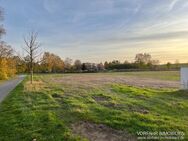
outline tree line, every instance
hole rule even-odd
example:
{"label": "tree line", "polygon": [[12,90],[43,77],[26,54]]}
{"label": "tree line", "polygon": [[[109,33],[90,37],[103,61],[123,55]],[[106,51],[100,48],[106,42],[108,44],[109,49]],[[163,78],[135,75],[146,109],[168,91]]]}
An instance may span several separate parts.
{"label": "tree line", "polygon": [[[101,71],[120,70],[132,70],[130,69],[137,70],[139,69],[144,70],[157,70],[163,68],[167,69],[176,68],[174,67],[175,65],[177,69],[178,67],[179,63],[173,64],[169,63],[169,62],[165,65],[160,65],[158,60],[154,60],[150,54],[146,53],[142,53],[136,54],[134,62],[131,62],[127,61],[121,62],[118,60],[114,60],[109,62],[105,61],[104,63],[96,63],[82,62],[78,59],[74,61],[72,59],[68,58],[64,59],[64,60],[59,56],[53,53],[47,52],[41,53],[43,54],[37,53],[38,46],[40,45],[25,40],[28,44],[26,44],[26,48],[24,49],[27,53],[27,55],[23,57],[21,57],[14,52],[10,45],[8,45],[4,42],[0,42],[0,79],[6,79],[13,76],[17,73],[34,73],[32,72],[39,73],[56,73],[77,72],[97,72]],[[35,46],[33,46],[30,50],[31,45],[29,45],[30,43]]]}
{"label": "tree line", "polygon": [[[40,73],[53,73],[74,72],[94,72],[107,70],[111,70],[132,69],[149,69],[153,70],[157,69],[162,65],[159,65],[159,61],[157,60],[153,60],[150,54],[146,53],[142,53],[136,54],[134,63],[132,62],[127,61],[121,62],[118,60],[114,60],[109,62],[105,61],[104,63],[97,63],[81,62],[81,61],[77,59],[78,60],[73,61],[73,59],[67,58],[64,60],[59,56],[53,53],[48,52],[44,52],[42,56],[39,60],[33,60],[32,63],[33,72]],[[0,50],[4,50],[4,51],[0,53],[0,58],[7,58],[2,60],[4,60],[5,61],[1,61],[1,70],[2,69],[4,69],[4,73],[6,68],[8,69],[6,70],[11,70],[11,72],[24,73],[30,72],[31,64],[30,65],[31,59],[29,55],[28,55],[24,57],[21,57],[13,55],[13,51],[10,46],[8,46],[5,44],[1,45],[2,43],[0,45]],[[167,62],[166,66],[167,70],[172,64],[168,63]],[[2,64],[3,62],[4,64],[3,66]],[[2,70],[0,71],[3,72]]]}

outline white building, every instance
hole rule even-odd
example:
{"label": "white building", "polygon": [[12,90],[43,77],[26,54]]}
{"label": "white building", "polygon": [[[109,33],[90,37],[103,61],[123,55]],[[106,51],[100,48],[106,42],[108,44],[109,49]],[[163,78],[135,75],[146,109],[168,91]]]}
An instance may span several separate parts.
{"label": "white building", "polygon": [[181,83],[181,89],[188,89],[188,67],[182,67],[180,71],[180,78],[181,80],[180,79]]}

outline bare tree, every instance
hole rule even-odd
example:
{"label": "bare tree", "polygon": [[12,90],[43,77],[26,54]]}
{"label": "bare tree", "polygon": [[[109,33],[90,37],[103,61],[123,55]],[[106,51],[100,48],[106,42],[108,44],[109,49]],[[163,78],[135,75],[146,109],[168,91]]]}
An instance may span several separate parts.
{"label": "bare tree", "polygon": [[0,44],[0,58],[8,58],[12,57],[13,54],[13,50],[9,44],[8,46],[5,42],[1,41]]}
{"label": "bare tree", "polygon": [[41,54],[41,52],[39,52],[39,49],[41,45],[38,41],[37,43],[37,39],[38,35],[37,32],[31,32],[31,33],[24,37],[25,47],[24,49],[29,57],[29,67],[30,75],[31,85],[33,81],[33,65],[34,63]]}
{"label": "bare tree", "polygon": [[148,64],[151,60],[151,55],[147,53],[138,53],[140,54],[136,54],[135,58],[135,62],[139,64]]}

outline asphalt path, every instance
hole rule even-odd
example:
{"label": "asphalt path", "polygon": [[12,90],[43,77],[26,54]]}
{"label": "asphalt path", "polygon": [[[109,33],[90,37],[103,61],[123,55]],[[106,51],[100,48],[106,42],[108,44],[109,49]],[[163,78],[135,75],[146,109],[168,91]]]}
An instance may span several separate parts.
{"label": "asphalt path", "polygon": [[23,82],[23,80],[25,76],[26,75],[19,75],[17,78],[10,80],[7,81],[2,83],[1,85],[0,83],[0,102],[2,102],[2,100],[16,87],[22,80]]}

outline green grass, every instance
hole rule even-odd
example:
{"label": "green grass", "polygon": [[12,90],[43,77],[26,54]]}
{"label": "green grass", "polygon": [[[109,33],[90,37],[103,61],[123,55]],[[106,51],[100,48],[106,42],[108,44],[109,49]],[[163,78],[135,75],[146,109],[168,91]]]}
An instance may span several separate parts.
{"label": "green grass", "polygon": [[131,76],[135,77],[148,78],[163,80],[178,81],[180,80],[180,72],[178,71],[143,71],[139,72],[126,72],[116,73],[115,71],[114,75],[121,75],[119,74],[126,76]]}
{"label": "green grass", "polygon": [[[99,73],[95,73],[95,75],[100,76],[100,75],[103,76],[123,76],[127,77],[125,76],[131,77],[146,78],[154,79],[163,80],[175,81],[179,81],[180,79],[180,72],[178,71],[139,71],[141,72],[138,71],[134,72],[113,72]],[[72,75],[76,75],[78,74],[73,74],[69,73],[71,74],[66,74],[66,76]],[[90,73],[86,74],[85,73],[83,74],[79,74],[82,75],[90,75]],[[60,74],[55,75],[58,76],[60,76]]]}
{"label": "green grass", "polygon": [[31,140],[35,138],[39,141],[45,141],[49,140],[58,141],[74,141],[84,140],[79,136],[73,135],[70,126],[74,123],[81,121],[86,121],[104,124],[114,129],[127,131],[136,136],[136,131],[182,131],[186,134],[185,137],[188,138],[188,91],[180,91],[173,89],[146,89],[119,84],[115,83],[106,85],[97,86],[93,85],[90,89],[82,85],[79,86],[75,85],[68,85],[62,82],[60,83],[51,81],[52,78],[59,78],[73,75],[69,74],[67,75],[39,75],[34,78],[36,81],[41,82],[36,84],[37,89],[26,88],[27,79],[19,85],[10,94],[0,105],[0,141],[13,141],[17,140],[26,141]]}
{"label": "green grass", "polygon": [[[180,72],[178,71],[139,71],[141,72],[138,71],[134,72],[114,72],[98,73],[81,73],[78,75],[84,75],[84,76],[93,74],[99,76],[124,76],[143,78],[148,78],[161,80],[178,81],[180,80]],[[76,73],[68,73],[64,76],[68,76],[77,75]],[[56,76],[61,76],[61,74],[53,74]]]}

